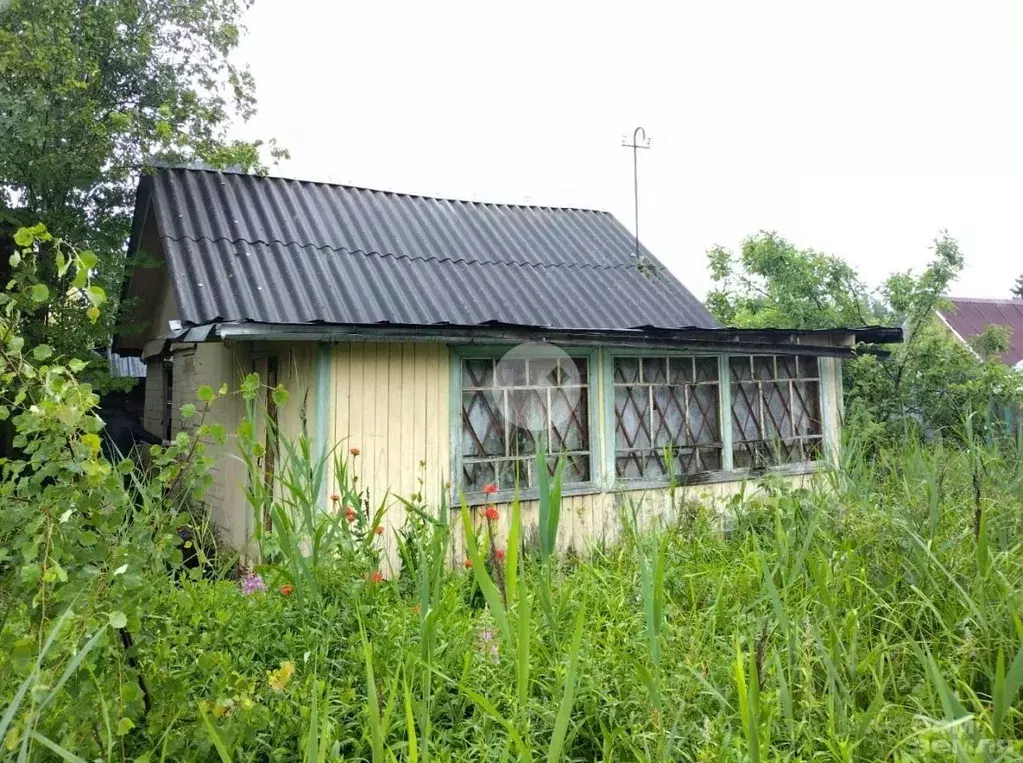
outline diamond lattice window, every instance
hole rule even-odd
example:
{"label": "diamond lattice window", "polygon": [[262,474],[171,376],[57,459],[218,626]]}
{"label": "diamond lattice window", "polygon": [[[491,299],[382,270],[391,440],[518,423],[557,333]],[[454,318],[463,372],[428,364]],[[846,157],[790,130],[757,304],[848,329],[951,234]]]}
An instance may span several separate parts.
{"label": "diamond lattice window", "polygon": [[503,358],[464,358],[461,365],[461,424],[462,487],[467,493],[478,492],[486,485],[493,484],[501,490],[525,489],[537,485],[536,464],[537,448],[544,448],[548,473],[553,474],[559,459],[564,459],[563,484],[584,483],[591,481],[588,368],[586,358]]}
{"label": "diamond lattice window", "polygon": [[613,359],[613,385],[615,428],[615,477],[626,479],[659,478],[671,475],[690,475],[722,468],[718,359],[714,357],[622,357]]}
{"label": "diamond lattice window", "polygon": [[823,439],[819,363],[815,357],[777,355],[730,357],[733,463],[735,468],[756,468],[774,465],[815,461],[821,458]]}

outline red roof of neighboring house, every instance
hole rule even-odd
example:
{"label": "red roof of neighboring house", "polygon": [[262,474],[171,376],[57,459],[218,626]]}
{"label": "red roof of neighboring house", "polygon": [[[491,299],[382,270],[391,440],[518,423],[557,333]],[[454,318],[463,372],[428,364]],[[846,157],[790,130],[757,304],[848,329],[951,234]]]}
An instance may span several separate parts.
{"label": "red roof of neighboring house", "polygon": [[951,298],[952,309],[939,311],[940,315],[959,337],[965,340],[980,333],[988,326],[993,324],[1008,326],[1011,330],[1010,349],[1002,355],[1002,359],[1008,364],[1013,366],[1023,360],[1023,300]]}

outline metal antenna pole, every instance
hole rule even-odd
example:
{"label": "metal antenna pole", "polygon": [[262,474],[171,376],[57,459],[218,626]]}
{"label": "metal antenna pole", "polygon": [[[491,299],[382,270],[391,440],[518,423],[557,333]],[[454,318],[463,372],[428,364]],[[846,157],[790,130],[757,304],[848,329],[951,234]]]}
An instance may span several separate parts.
{"label": "metal antenna pole", "polygon": [[621,145],[633,149],[634,176],[634,196],[635,218],[635,250],[634,255],[637,260],[640,259],[639,226],[638,170],[638,149],[650,149],[650,139],[648,139],[643,127],[638,126],[634,131],[631,143],[627,142],[627,137],[623,137]]}

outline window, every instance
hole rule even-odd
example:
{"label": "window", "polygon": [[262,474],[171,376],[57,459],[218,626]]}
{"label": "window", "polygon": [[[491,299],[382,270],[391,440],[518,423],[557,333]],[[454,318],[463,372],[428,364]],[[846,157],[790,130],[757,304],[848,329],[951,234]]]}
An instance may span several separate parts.
{"label": "window", "polygon": [[494,484],[501,490],[525,489],[537,485],[536,460],[538,448],[544,453],[548,470],[552,475],[560,457],[564,459],[563,484],[586,483],[591,480],[591,467],[588,378],[589,365],[586,357],[506,357],[461,358],[461,487],[468,493],[480,492],[485,485]]}
{"label": "window", "polygon": [[818,360],[813,357],[777,355],[730,357],[733,468],[756,468],[774,465],[816,461],[821,457],[823,436],[820,403],[820,377]]}
{"label": "window", "polygon": [[717,357],[621,357],[613,358],[613,385],[615,440],[615,476],[620,479],[662,478],[672,475],[688,475],[722,469],[722,449],[720,417],[719,363]]}

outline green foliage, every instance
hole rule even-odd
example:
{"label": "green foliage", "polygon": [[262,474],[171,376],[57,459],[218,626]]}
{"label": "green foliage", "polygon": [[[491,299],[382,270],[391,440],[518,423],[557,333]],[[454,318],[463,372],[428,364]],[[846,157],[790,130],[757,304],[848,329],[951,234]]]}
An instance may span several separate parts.
{"label": "green foliage", "polygon": [[778,327],[800,329],[821,329],[882,324],[903,325],[905,342],[887,349],[892,355],[885,361],[865,348],[860,357],[844,365],[847,421],[859,430],[865,439],[894,442],[912,432],[961,438],[964,417],[977,413],[977,425],[992,433],[1004,429],[998,412],[1023,406],[1023,377],[996,359],[1009,346],[1005,327],[990,327],[975,339],[973,351],[956,340],[937,320],[934,312],[943,306],[950,285],[962,270],[964,259],[957,242],[945,233],[935,241],[933,258],[924,271],[893,273],[876,292],[869,292],[851,267],[837,257],[799,249],[774,234],[762,233],[745,240],[738,258],[718,247],[708,253],[712,274],[719,285],[708,298],[708,305],[722,323],[745,328]]}
{"label": "green foliage", "polygon": [[877,306],[870,298],[855,271],[840,258],[811,250],[800,250],[774,232],[761,232],[744,240],[738,256],[719,246],[708,251],[709,268],[717,287],[708,294],[706,305],[719,320],[727,326],[750,328],[768,327],[806,329],[867,325],[877,321]]}
{"label": "green foliage", "polygon": [[[230,60],[242,33],[241,18],[250,0],[167,0],[145,3],[62,0],[13,0],[0,4],[0,142],[0,282],[9,277],[8,259],[19,242],[11,240],[18,228],[40,222],[86,249],[81,256],[95,283],[87,290],[46,262],[41,264],[33,297],[37,304],[25,326],[31,341],[51,344],[60,355],[84,357],[93,348],[106,346],[117,312],[100,313],[106,294],[119,294],[124,270],[123,248],[129,232],[134,189],[139,173],[156,161],[183,163],[199,161],[213,165],[260,169],[260,142],[237,141],[228,135],[233,119],[247,120],[255,111],[254,85],[250,73]],[[82,302],[92,303],[86,311],[79,309]],[[281,153],[271,144],[272,157]]]}

